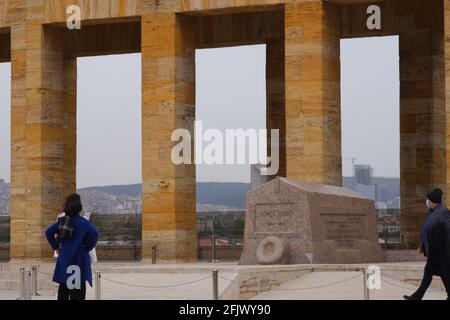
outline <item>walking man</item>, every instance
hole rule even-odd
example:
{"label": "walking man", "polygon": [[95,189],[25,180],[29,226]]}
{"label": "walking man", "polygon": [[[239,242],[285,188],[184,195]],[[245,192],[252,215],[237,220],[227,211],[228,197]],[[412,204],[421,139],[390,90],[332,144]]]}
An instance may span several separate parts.
{"label": "walking man", "polygon": [[437,188],[431,191],[427,194],[426,205],[429,211],[425,218],[421,228],[421,244],[418,250],[426,256],[427,260],[422,281],[417,291],[410,296],[405,295],[403,299],[410,300],[422,300],[432,281],[433,275],[440,276],[447,292],[448,300],[450,295],[450,212],[442,203],[442,190]]}

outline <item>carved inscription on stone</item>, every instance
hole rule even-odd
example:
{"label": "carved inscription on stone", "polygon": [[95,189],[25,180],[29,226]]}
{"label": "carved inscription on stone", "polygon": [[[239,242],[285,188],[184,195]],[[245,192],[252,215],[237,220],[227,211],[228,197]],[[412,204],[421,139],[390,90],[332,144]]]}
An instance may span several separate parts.
{"label": "carved inscription on stone", "polygon": [[327,240],[336,240],[339,246],[344,247],[353,247],[353,240],[360,239],[364,238],[363,229],[363,221],[364,215],[332,214],[321,214],[322,230]]}
{"label": "carved inscription on stone", "polygon": [[256,204],[254,211],[254,231],[258,233],[295,233],[297,227],[296,218],[296,211],[299,207],[294,204]]}

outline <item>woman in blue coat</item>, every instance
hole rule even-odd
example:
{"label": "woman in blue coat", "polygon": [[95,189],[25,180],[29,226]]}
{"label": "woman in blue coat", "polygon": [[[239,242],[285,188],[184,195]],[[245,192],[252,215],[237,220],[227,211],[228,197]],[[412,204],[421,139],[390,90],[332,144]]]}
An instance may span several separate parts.
{"label": "woman in blue coat", "polygon": [[56,223],[47,228],[45,234],[51,248],[59,252],[53,277],[53,281],[59,284],[58,295],[58,300],[84,300],[86,292],[86,280],[92,286],[92,280],[91,263],[89,253],[96,245],[98,237],[98,233],[94,226],[80,215],[82,208],[81,197],[77,194],[72,194],[67,199],[64,208],[65,216],[58,219]]}

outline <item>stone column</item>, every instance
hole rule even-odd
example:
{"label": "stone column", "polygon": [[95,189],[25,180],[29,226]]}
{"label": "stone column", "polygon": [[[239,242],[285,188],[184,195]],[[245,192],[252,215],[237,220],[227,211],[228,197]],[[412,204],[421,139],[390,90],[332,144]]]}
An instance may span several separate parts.
{"label": "stone column", "polygon": [[446,167],[446,199],[447,205],[450,205],[450,150],[450,129],[450,72],[447,71],[450,70],[450,0],[444,0],[444,38],[443,42],[444,50],[444,55],[443,59],[444,65],[442,66],[443,70],[442,71],[445,78],[444,90],[445,92],[445,107],[444,107],[446,123],[445,122],[446,134],[446,157],[445,161]]}
{"label": "stone column", "polygon": [[195,177],[195,165],[175,165],[171,160],[172,148],[178,143],[171,141],[172,132],[179,127],[190,130],[193,139],[193,123],[195,116],[195,73],[194,52],[195,34],[189,18],[182,18],[172,13],[151,15],[142,17],[142,166],[143,172],[142,245],[142,256],[144,260],[150,258],[152,244],[157,243],[157,261],[185,262],[196,260],[197,250],[196,234]]}
{"label": "stone column", "polygon": [[63,200],[64,180],[63,174],[64,170],[64,116],[63,47],[63,32],[60,28],[45,27],[39,24],[33,32],[37,44],[27,43],[28,48],[32,48],[33,53],[29,57],[29,69],[26,73],[35,75],[36,79],[27,83],[27,199],[27,257],[32,258],[36,257],[43,258],[51,256],[51,251],[43,234],[45,227],[54,222],[57,214],[60,212]]}
{"label": "stone column", "polygon": [[26,214],[25,195],[26,173],[26,75],[26,28],[21,25],[13,25],[11,29],[11,76],[12,80],[11,87],[11,175],[10,212],[10,256],[12,260],[17,259],[22,259],[26,257]]}
{"label": "stone column", "polygon": [[13,146],[12,161],[12,205],[11,228],[11,259],[39,259],[51,256],[51,252],[43,233],[47,225],[54,221],[63,201],[63,155],[64,149],[63,136],[64,111],[63,104],[63,59],[62,30],[57,28],[44,27],[38,22],[31,21],[21,27],[13,28],[13,47],[12,90],[13,94],[12,135]]}
{"label": "stone column", "polygon": [[77,148],[77,85],[77,59],[74,57],[64,57],[64,64],[63,68],[64,74],[64,105],[63,128],[64,151],[63,154],[63,196],[65,198],[72,193],[76,192],[76,170]]}
{"label": "stone column", "polygon": [[342,184],[341,161],[340,100],[340,69],[339,65],[340,45],[340,12],[335,4],[318,1],[285,5],[285,38],[286,132],[286,165],[287,177],[325,184],[338,185]]}
{"label": "stone column", "polygon": [[407,8],[406,14],[413,18],[410,24],[400,29],[400,111],[400,149],[401,221],[402,242],[406,248],[416,249],[420,242],[420,227],[427,211],[424,205],[427,191],[432,188],[439,187],[446,191],[446,145],[446,140],[444,48],[443,24],[438,5],[431,6],[425,5],[419,8]]}
{"label": "stone column", "polygon": [[265,21],[269,25],[270,31],[266,40],[267,63],[266,64],[266,94],[267,104],[266,119],[268,134],[267,142],[268,156],[272,157],[271,152],[271,129],[279,129],[279,170],[277,176],[286,176],[286,127],[285,104],[285,80],[284,27],[284,17],[279,18],[277,14],[273,14],[270,18],[273,25]]}

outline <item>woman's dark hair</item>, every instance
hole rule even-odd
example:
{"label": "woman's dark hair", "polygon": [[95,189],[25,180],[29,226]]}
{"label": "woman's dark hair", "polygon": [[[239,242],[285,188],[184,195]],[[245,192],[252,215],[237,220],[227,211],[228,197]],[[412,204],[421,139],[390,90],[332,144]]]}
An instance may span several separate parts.
{"label": "woman's dark hair", "polygon": [[68,196],[65,203],[64,208],[64,213],[70,217],[72,218],[73,217],[79,214],[82,210],[82,206],[81,199],[80,195],[75,193]]}

